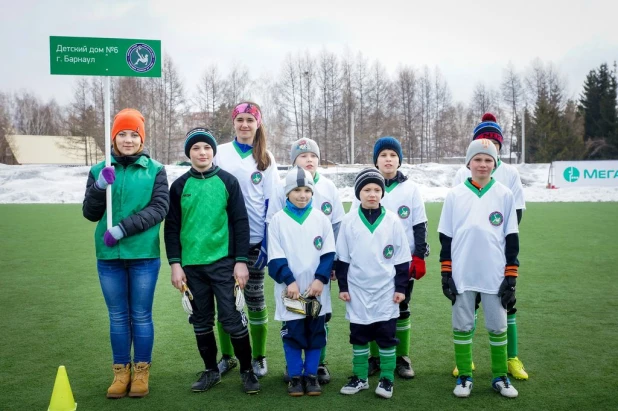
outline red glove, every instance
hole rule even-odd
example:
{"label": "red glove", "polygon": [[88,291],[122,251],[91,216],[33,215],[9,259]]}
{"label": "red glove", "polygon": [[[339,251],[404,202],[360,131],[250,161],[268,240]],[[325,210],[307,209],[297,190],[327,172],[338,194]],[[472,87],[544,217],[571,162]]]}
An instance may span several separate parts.
{"label": "red glove", "polygon": [[416,280],[420,280],[426,273],[426,265],[424,259],[421,258],[414,255],[412,255],[412,261],[410,265],[409,274],[409,279],[413,278]]}

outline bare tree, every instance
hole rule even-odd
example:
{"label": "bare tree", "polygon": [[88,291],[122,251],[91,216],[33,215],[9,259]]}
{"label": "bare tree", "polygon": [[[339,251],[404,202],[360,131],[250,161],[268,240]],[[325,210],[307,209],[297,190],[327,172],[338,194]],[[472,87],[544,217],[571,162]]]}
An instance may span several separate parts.
{"label": "bare tree", "polygon": [[0,92],[0,163],[9,164],[16,164],[15,159],[9,155],[9,142],[7,137],[12,134],[12,128],[10,114],[10,95]]}
{"label": "bare tree", "polygon": [[230,108],[241,101],[250,99],[249,86],[250,82],[249,71],[247,67],[242,65],[236,64],[229,73],[225,82],[225,89],[226,103]]}
{"label": "bare tree", "polygon": [[451,104],[451,95],[450,90],[446,81],[442,75],[438,67],[434,67],[434,72],[434,125],[433,129],[434,133],[434,158],[437,162],[441,157],[445,155],[446,151],[445,147],[450,144],[442,141],[449,136],[445,134],[443,125],[447,118]]}
{"label": "bare tree", "polygon": [[432,112],[432,103],[434,90],[431,75],[428,67],[424,66],[422,75],[419,80],[419,93],[418,95],[420,103],[421,132],[420,133],[420,161],[422,162],[428,159],[429,153],[429,142],[431,134]]}
{"label": "bare tree", "polygon": [[63,120],[60,106],[53,99],[46,103],[42,103],[35,95],[27,91],[22,91],[15,94],[14,99],[13,116],[13,120],[15,128],[18,133],[29,135],[57,135],[61,134]]}
{"label": "bare tree", "polygon": [[524,94],[523,84],[520,75],[515,70],[513,65],[510,61],[509,63],[503,72],[503,79],[501,85],[502,97],[505,104],[509,107],[511,120],[510,125],[510,136],[509,153],[514,149],[514,140],[519,134],[520,127],[518,127],[519,123],[520,110],[523,104]]}
{"label": "bare tree", "polygon": [[291,118],[291,122],[295,128],[296,139],[300,138],[302,134],[301,124],[302,112],[300,105],[302,98],[299,93],[298,86],[296,81],[297,77],[297,67],[290,53],[288,54],[284,62],[281,78],[279,82],[280,100],[284,108],[284,112]]}
{"label": "bare tree", "polygon": [[74,88],[73,99],[67,109],[67,117],[65,122],[68,135],[59,146],[63,151],[83,156],[83,164],[88,165],[96,163],[103,158],[98,158],[98,151],[96,147],[91,144],[91,139],[97,128],[97,118],[93,102],[90,84],[86,78],[82,77],[77,80]]}
{"label": "bare tree", "polygon": [[355,149],[362,162],[371,161],[372,155],[370,154],[373,143],[370,138],[370,134],[366,128],[366,119],[369,112],[370,76],[368,64],[368,60],[359,52],[356,57],[354,64],[355,69],[353,73],[353,80],[354,94],[356,102],[355,106],[356,108],[355,113],[358,117],[358,129]]}
{"label": "bare tree", "polygon": [[396,89],[395,95],[397,111],[401,119],[401,128],[403,137],[402,142],[407,152],[408,161],[412,162],[413,158],[417,156],[417,138],[415,131],[414,124],[419,115],[416,109],[418,85],[416,74],[413,68],[409,67],[404,67],[399,69],[397,74]]}

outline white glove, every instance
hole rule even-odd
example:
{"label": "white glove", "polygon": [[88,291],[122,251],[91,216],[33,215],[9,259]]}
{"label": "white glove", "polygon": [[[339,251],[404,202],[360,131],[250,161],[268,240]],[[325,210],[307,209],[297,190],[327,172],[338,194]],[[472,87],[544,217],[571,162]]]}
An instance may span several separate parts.
{"label": "white glove", "polygon": [[240,288],[237,280],[234,287],[235,304],[236,310],[240,312],[241,318],[241,322],[245,328],[248,324],[248,319],[244,311],[245,301],[244,292]]}
{"label": "white glove", "polygon": [[190,290],[184,281],[182,284],[182,290],[181,290],[183,294],[181,299],[181,303],[184,310],[187,314],[192,315],[193,311],[190,300],[191,301],[193,300],[193,296]]}
{"label": "white glove", "polygon": [[234,289],[235,302],[236,310],[239,311],[243,311],[245,305],[245,301],[244,292],[241,290],[239,285],[237,281],[236,281]]}

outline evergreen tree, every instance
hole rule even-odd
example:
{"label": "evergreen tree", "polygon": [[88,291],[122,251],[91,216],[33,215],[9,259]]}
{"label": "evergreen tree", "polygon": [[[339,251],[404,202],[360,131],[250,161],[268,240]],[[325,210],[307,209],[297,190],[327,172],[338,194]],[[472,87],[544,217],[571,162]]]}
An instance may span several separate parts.
{"label": "evergreen tree", "polygon": [[589,158],[599,159],[614,158],[618,157],[618,122],[616,73],[611,71],[605,62],[597,69],[591,70],[585,81],[579,107],[584,119],[584,131]]}

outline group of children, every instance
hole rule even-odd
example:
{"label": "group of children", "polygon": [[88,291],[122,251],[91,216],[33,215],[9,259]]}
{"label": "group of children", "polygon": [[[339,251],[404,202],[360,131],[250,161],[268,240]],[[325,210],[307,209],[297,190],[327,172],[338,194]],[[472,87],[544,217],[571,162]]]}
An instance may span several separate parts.
{"label": "group of children", "polygon": [[[399,170],[404,158],[401,145],[394,137],[382,137],[375,143],[373,157],[375,168],[366,168],[356,176],[354,185],[355,201],[346,215],[334,183],[318,173],[320,153],[317,143],[305,137],[293,143],[290,150],[292,166],[282,183],[278,180],[274,158],[266,149],[259,108],[251,103],[240,103],[232,114],[237,136],[233,142],[219,146],[210,130],[198,127],[187,133],[183,147],[192,167],[171,185],[164,233],[173,286],[190,297],[188,313],[205,368],[191,388],[196,392],[205,392],[220,382],[222,374],[239,365],[244,391],[250,394],[260,392],[259,378],[267,373],[265,345],[268,316],[264,300],[264,267],[268,264],[268,274],[274,279],[275,319],[281,322],[281,336],[286,363],[285,378],[290,396],[319,396],[331,377],[325,361],[329,321],[332,315],[330,280],[337,280],[340,299],[345,302],[352,353],[352,376],[339,392],[348,396],[370,388],[368,377],[380,372],[375,395],[391,399],[395,374],[406,380],[415,376],[409,356],[410,342],[410,301],[414,283],[425,275],[429,250],[425,208],[418,187]],[[518,175],[519,193],[497,181],[498,173],[513,178],[515,172],[497,158],[503,135],[493,115],[485,115],[476,130],[466,156],[466,168],[455,178],[462,178],[447,195],[439,222],[442,292],[451,302],[457,380],[454,395],[467,398],[473,386],[471,346],[478,306],[482,303],[490,338],[493,380],[491,386],[503,396],[515,398],[518,394],[506,374],[528,379],[516,353],[515,298],[519,246],[518,223],[525,208]],[[222,356],[217,363],[218,348],[215,334],[215,312]],[[249,313],[247,318],[239,295],[243,293]]]}

